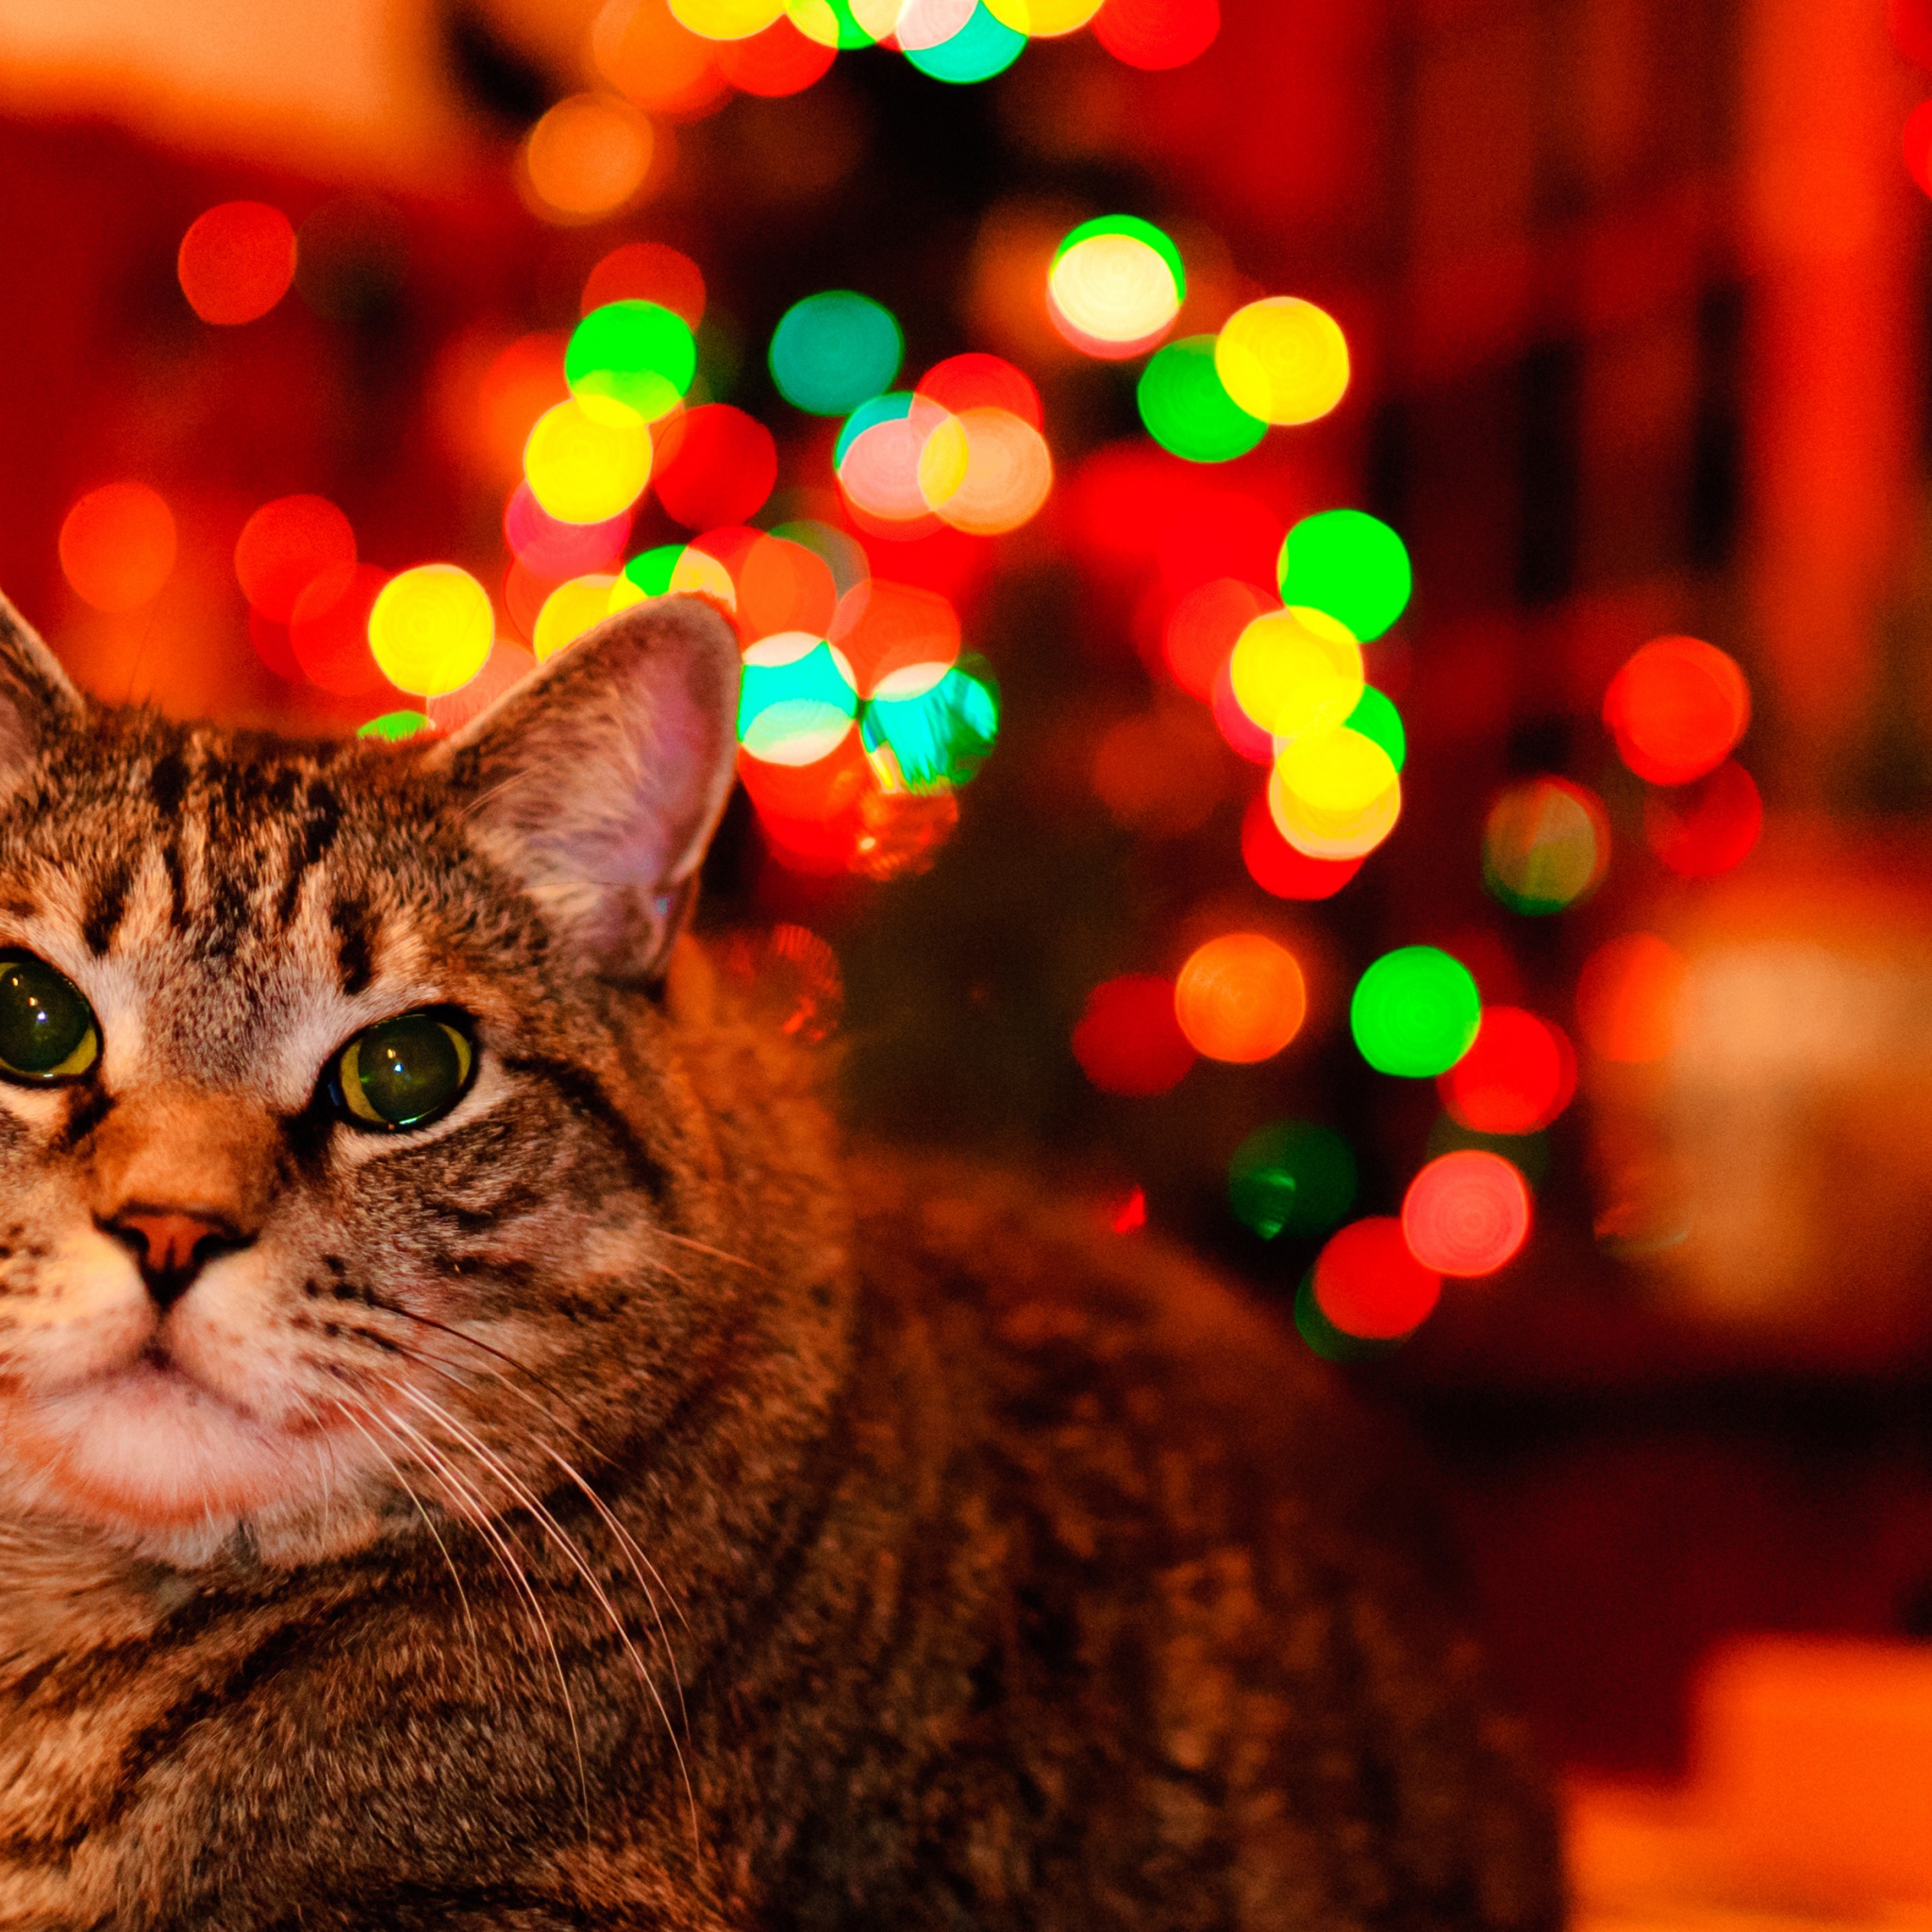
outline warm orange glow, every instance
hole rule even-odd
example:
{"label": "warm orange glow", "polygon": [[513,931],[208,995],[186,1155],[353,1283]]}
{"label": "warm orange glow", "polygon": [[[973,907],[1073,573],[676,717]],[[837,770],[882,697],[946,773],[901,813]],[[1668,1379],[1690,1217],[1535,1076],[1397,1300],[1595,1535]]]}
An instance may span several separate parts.
{"label": "warm orange glow", "polygon": [[1258,933],[1233,933],[1209,941],[1195,950],[1180,971],[1175,983],[1174,1002],[1177,1020],[1190,1043],[1204,1057],[1237,1064],[1265,1060],[1283,1050],[1299,1032],[1307,1012],[1307,986],[1299,964],[1284,947]]}
{"label": "warm orange glow", "polygon": [[139,608],[157,596],[172,574],[177,551],[175,519],[162,496],[142,483],[128,481],[107,485],[84,494],[70,508],[59,531],[58,555],[69,583],[85,602],[105,612],[123,612]]}
{"label": "warm orange glow", "polygon": [[1664,1058],[1674,1045],[1686,964],[1680,953],[1657,935],[1639,932],[1615,939],[1599,947],[1584,966],[1577,991],[1578,1020],[1587,1043],[1601,1058],[1641,1064]]}

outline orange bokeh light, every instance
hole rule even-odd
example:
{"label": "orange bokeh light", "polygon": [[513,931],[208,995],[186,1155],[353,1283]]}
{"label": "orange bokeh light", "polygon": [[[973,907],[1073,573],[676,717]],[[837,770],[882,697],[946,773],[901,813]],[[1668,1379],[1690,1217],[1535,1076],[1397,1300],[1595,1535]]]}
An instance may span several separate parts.
{"label": "orange bokeh light", "polygon": [[1638,932],[1615,939],[1599,947],[1584,965],[1577,990],[1578,1022],[1587,1043],[1600,1058],[1616,1062],[1645,1063],[1665,1058],[1675,1042],[1679,1008],[1687,966],[1680,953],[1655,934]]}
{"label": "orange bokeh light", "polygon": [[868,578],[854,586],[840,601],[827,634],[852,665],[859,694],[867,697],[891,675],[923,666],[949,667],[958,660],[961,647],[961,623],[951,602],[938,592],[880,578]]}
{"label": "orange bokeh light", "polygon": [[77,595],[97,609],[114,614],[139,608],[157,596],[173,572],[178,541],[174,517],[165,500],[146,484],[121,480],[84,493],[69,509],[59,531],[58,548],[63,572]]}
{"label": "orange bokeh light", "polygon": [[335,504],[318,495],[301,494],[273,500],[258,508],[245,523],[237,541],[234,558],[237,577],[252,608],[276,623],[289,624],[303,590],[326,569],[357,561],[357,541],[349,520]]}
{"label": "orange bokeh light", "polygon": [[1219,577],[1190,591],[1175,604],[1163,628],[1162,648],[1168,667],[1182,689],[1204,701],[1211,698],[1217,675],[1228,661],[1236,642],[1254,619],[1277,607],[1277,601],[1252,585],[1234,577]]}
{"label": "orange bokeh light", "polygon": [[1404,1199],[1400,1224],[1405,1241],[1422,1266],[1445,1275],[1474,1277],[1495,1273],[1519,1252],[1530,1233],[1532,1211],[1528,1186],[1518,1167],[1502,1156],[1481,1149],[1465,1149],[1443,1155],[1426,1164],[1410,1183]]}
{"label": "orange bokeh light", "polygon": [[745,637],[755,640],[786,632],[803,632],[821,637],[827,634],[839,601],[830,566],[811,549],[787,539],[766,536],[752,546],[737,572],[738,617]]}
{"label": "orange bokeh light", "polygon": [[1174,1013],[1187,1041],[1204,1057],[1232,1063],[1254,1063],[1281,1052],[1299,1032],[1307,1012],[1307,989],[1302,970],[1292,955],[1274,941],[1256,933],[1231,933],[1207,941],[1191,955],[1175,979]]}

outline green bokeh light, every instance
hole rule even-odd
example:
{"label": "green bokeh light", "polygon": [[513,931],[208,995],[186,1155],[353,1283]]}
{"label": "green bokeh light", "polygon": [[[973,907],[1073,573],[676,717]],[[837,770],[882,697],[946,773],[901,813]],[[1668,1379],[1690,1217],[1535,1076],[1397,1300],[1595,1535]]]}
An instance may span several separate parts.
{"label": "green bokeh light", "polygon": [[565,357],[565,375],[572,391],[579,400],[608,398],[633,408],[647,421],[655,422],[675,408],[690,390],[696,371],[696,342],[689,325],[671,310],[653,301],[627,299],[600,306],[584,318],[573,334]]}
{"label": "green bokeh light", "polygon": [[1140,378],[1136,397],[1147,431],[1165,448],[1188,460],[1204,463],[1229,460],[1254,448],[1265,434],[1268,425],[1241,409],[1227,393],[1214,367],[1215,337],[1194,336],[1166,344],[1151,358]]}
{"label": "green bokeh light", "polygon": [[1340,620],[1362,641],[1380,636],[1399,618],[1408,603],[1412,586],[1411,565],[1402,539],[1387,525],[1365,512],[1345,508],[1322,511],[1300,520],[1287,534],[1276,564],[1283,603],[1315,608]]}
{"label": "green bokeh light", "polygon": [[1455,1065],[1474,1043],[1480,1021],[1481,1003],[1475,981],[1465,966],[1436,947],[1409,945],[1385,955],[1371,965],[1357,984],[1350,1007],[1350,1027],[1361,1056],[1378,1072],[1411,1078],[1432,1078]]}
{"label": "green bokeh light", "polygon": [[1242,1141],[1230,1160],[1228,1174],[1229,1202],[1236,1218],[1265,1241],[1285,1233],[1296,1236],[1322,1236],[1341,1221],[1354,1202],[1357,1183],[1357,1165],[1348,1141],[1333,1129],[1294,1119],[1264,1126]]}
{"label": "green bokeh light", "polygon": [[383,714],[370,720],[358,728],[357,737],[399,741],[432,728],[432,721],[425,713],[410,709],[402,709]]}
{"label": "green bokeh light", "polygon": [[633,558],[625,565],[623,575],[648,597],[659,597],[669,593],[672,577],[687,545],[673,543],[655,547]]}
{"label": "green bokeh light", "polygon": [[1172,274],[1177,300],[1186,300],[1186,276],[1181,254],[1172,239],[1155,225],[1135,216],[1122,214],[1097,218],[1076,226],[1059,243],[1052,259],[1056,266],[1074,246],[1099,236],[1123,235],[1142,242],[1159,254]]}
{"label": "green bokeh light", "polygon": [[989,79],[1012,64],[1027,45],[1027,35],[1005,25],[980,0],[963,26],[947,40],[932,47],[906,50],[906,58],[917,69],[934,78],[954,84],[970,84]]}
{"label": "green bokeh light", "polygon": [[999,732],[1000,694],[991,667],[984,658],[969,653],[926,692],[906,699],[874,699],[867,704],[860,724],[862,741],[869,753],[891,752],[908,787],[915,791],[936,791],[971,782],[991,754]]}
{"label": "green bokeh light", "polygon": [[889,388],[899,369],[904,350],[903,335],[894,317],[882,305],[858,292],[841,290],[820,292],[795,303],[780,320],[770,343],[769,361],[774,380],[785,399],[806,413],[830,416],[844,415]]}
{"label": "green bokeh light", "polygon": [[1406,763],[1407,743],[1406,729],[1396,706],[1374,686],[1365,686],[1360,699],[1345,722],[1346,726],[1370,739],[1386,752],[1399,774]]}

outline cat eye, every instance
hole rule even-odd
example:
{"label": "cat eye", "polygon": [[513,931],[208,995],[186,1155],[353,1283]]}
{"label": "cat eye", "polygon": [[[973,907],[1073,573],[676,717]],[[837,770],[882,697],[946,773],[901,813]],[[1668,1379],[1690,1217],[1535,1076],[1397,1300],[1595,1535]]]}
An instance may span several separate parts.
{"label": "cat eye", "polygon": [[0,955],[0,1076],[23,1083],[49,1085],[85,1075],[100,1056],[100,1037],[95,1016],[80,991],[56,969],[31,955]]}
{"label": "cat eye", "polygon": [[330,1085],[339,1110],[353,1124],[366,1130],[393,1131],[423,1127],[450,1110],[468,1088],[476,1059],[474,1042],[457,1016],[417,1011],[374,1024],[351,1040],[337,1058]]}

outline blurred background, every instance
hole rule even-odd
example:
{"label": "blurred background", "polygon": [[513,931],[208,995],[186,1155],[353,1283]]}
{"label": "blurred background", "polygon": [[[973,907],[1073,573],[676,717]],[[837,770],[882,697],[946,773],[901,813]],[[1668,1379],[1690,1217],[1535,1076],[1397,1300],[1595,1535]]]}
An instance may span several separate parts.
{"label": "blurred background", "polygon": [[743,776],[708,874],[703,923],[802,1036],[835,1039],[854,1127],[1024,1158],[1090,1193],[1097,1241],[1172,1233],[1215,1257],[1429,1450],[1502,1681],[1570,1782],[1579,1900],[1602,1923],[1932,1912],[1932,691],[1925,189],[1932,7],[1832,0],[0,0],[0,584],[98,696],[298,732],[444,730],[625,600],[691,588],[732,610],[747,651]]}

